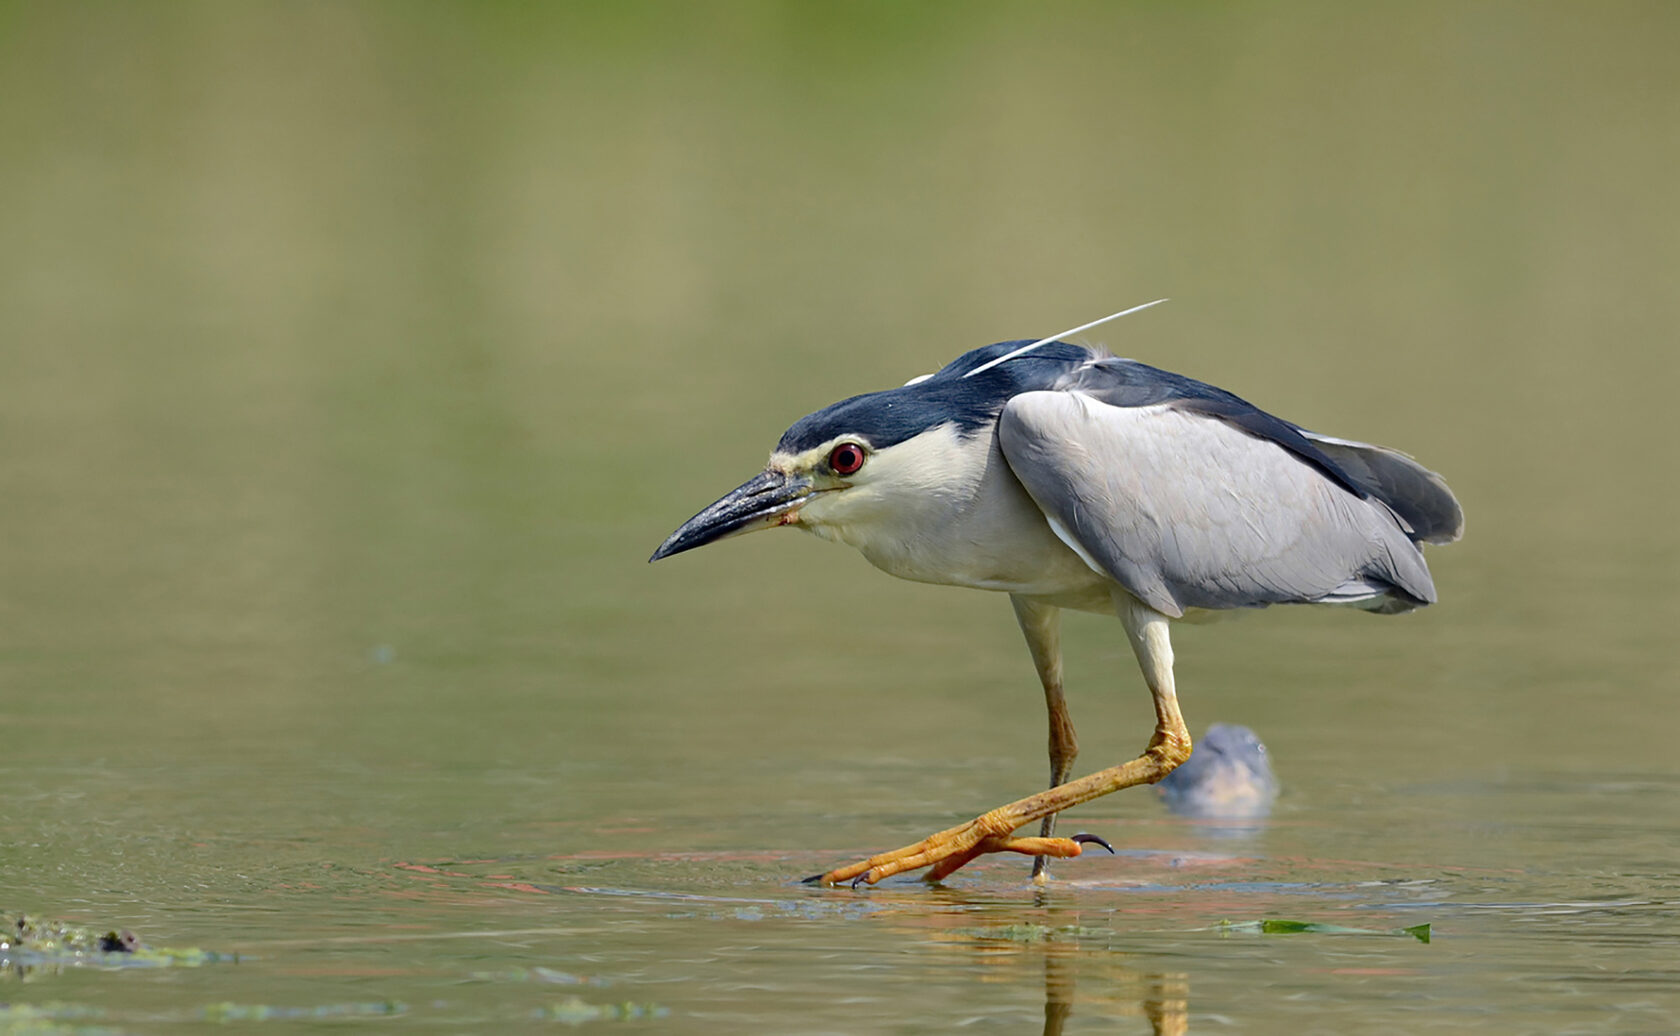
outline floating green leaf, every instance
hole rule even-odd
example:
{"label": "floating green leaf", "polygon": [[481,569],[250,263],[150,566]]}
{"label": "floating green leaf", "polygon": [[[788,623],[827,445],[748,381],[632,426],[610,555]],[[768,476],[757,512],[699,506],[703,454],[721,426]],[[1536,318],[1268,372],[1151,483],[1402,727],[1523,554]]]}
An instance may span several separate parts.
{"label": "floating green leaf", "polygon": [[1426,923],[1409,927],[1379,930],[1350,927],[1324,923],[1281,919],[1264,919],[1236,922],[1225,920],[1220,922],[1218,930],[1225,933],[1234,932],[1264,934],[1294,934],[1307,933],[1345,935],[1409,936],[1425,944],[1431,941],[1431,925]]}

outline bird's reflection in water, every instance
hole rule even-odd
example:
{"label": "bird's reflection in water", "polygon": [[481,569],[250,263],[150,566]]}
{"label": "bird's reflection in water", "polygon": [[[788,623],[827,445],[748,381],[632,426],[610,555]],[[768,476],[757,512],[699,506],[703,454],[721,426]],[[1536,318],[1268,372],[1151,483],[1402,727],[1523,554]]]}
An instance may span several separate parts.
{"label": "bird's reflection in water", "polygon": [[[1147,966],[1148,958],[1113,946],[1123,935],[1111,928],[1081,924],[1081,911],[1058,905],[1053,891],[1035,890],[1033,910],[988,911],[980,917],[969,910],[981,905],[950,889],[942,889],[943,897],[970,909],[934,914],[919,913],[913,924],[925,938],[928,924],[944,930],[933,938],[940,943],[967,945],[982,968],[982,981],[1012,981],[1023,975],[1042,975],[1044,994],[1043,1034],[1059,1034],[1074,1015],[1147,1019],[1154,1034],[1181,1034],[1188,1031],[1189,975],[1181,971],[1167,971]],[[1041,967],[1034,967],[1034,957],[1042,961]]]}
{"label": "bird's reflection in water", "polygon": [[1079,1001],[1078,976],[1083,961],[1086,971],[1094,971],[1101,980],[1103,993],[1087,995],[1083,1001],[1086,1007],[1111,1016],[1147,1018],[1155,1036],[1176,1036],[1188,1032],[1189,980],[1187,973],[1139,970],[1114,962],[1091,968],[1098,955],[1070,943],[1048,943],[1044,949],[1045,999],[1043,1033],[1047,1036],[1059,1036]]}

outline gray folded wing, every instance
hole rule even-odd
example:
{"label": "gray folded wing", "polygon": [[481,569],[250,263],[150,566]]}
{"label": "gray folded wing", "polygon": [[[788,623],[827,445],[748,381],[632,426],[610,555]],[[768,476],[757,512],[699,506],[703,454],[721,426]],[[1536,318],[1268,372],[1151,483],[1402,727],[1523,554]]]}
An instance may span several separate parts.
{"label": "gray folded wing", "polygon": [[[1117,407],[1080,391],[1043,391],[1018,394],[1004,407],[998,431],[1004,457],[1059,536],[1097,571],[1114,579],[1146,604],[1174,618],[1189,608],[1221,609],[1293,602],[1351,602],[1393,598],[1399,608],[1433,602],[1435,590],[1420,552],[1388,503],[1349,487],[1350,479],[1364,489],[1360,471],[1343,473],[1309,456],[1298,446],[1281,444],[1237,422],[1167,401]],[[1325,450],[1360,445],[1314,439]]]}
{"label": "gray folded wing", "polygon": [[1463,530],[1463,511],[1442,478],[1399,451],[1314,433],[1262,410],[1234,394],[1204,382],[1132,360],[1103,356],[1094,358],[1069,374],[1057,388],[1079,392],[1114,406],[1137,407],[1161,403],[1221,420],[1258,438],[1269,440],[1314,466],[1361,497],[1376,496],[1399,516],[1402,526],[1414,542],[1445,543],[1459,539]]}
{"label": "gray folded wing", "polygon": [[1464,526],[1463,510],[1443,479],[1402,452],[1384,447],[1330,437],[1303,430],[1301,434],[1331,459],[1364,490],[1380,499],[1395,511],[1412,540],[1436,544],[1450,543],[1462,538]]}

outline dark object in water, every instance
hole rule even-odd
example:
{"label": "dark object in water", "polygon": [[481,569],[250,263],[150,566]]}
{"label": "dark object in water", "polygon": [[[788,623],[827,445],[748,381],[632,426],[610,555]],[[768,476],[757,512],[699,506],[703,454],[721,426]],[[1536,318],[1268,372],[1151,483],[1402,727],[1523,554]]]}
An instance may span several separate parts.
{"label": "dark object in water", "polygon": [[45,920],[8,912],[0,916],[16,916],[6,932],[0,932],[0,951],[27,949],[36,954],[56,955],[73,957],[93,953],[134,953],[145,948],[139,938],[129,929],[109,929],[101,934],[98,930],[55,920]]}
{"label": "dark object in water", "polygon": [[124,929],[119,932],[111,931],[104,934],[100,939],[99,948],[102,952],[111,953],[132,953],[141,948],[141,943],[137,936],[131,931]]}
{"label": "dark object in water", "polygon": [[[92,928],[55,920],[35,918],[0,909],[0,979],[13,974],[23,977],[40,970],[58,971],[75,967],[90,967],[105,970],[139,967],[195,967],[213,963],[237,963],[237,956],[190,948],[151,947],[129,929]],[[0,1030],[12,1031],[0,1023]]]}
{"label": "dark object in water", "polygon": [[1240,725],[1216,723],[1195,744],[1190,759],[1162,779],[1156,786],[1166,806],[1177,815],[1200,818],[1256,818],[1268,815],[1279,789],[1266,748],[1252,730]]}

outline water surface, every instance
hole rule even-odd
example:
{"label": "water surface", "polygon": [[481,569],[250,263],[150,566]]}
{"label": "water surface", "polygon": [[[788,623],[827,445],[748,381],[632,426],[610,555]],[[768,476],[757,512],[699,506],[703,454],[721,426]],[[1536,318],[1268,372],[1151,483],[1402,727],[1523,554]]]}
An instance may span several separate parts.
{"label": "water surface", "polygon": [[[1118,8],[639,6],[617,9],[202,4],[165,7],[0,6],[0,574],[0,906],[239,957],[192,968],[29,967],[5,977],[0,1025],[160,1032],[225,1022],[334,1028],[391,1014],[448,1032],[607,1024],[671,1032],[1671,1030],[1680,1011],[1674,608],[1673,465],[1680,78],[1672,60],[1680,22],[1664,7]],[[1400,446],[1447,475],[1468,510],[1467,540],[1430,553],[1441,605],[1398,619],[1296,608],[1176,631],[1179,687],[1193,732],[1216,720],[1251,725],[1269,744],[1285,791],[1270,821],[1240,832],[1169,816],[1145,789],[1098,800],[1070,819],[1121,850],[1065,863],[1041,892],[1016,858],[982,861],[935,888],[902,878],[865,891],[809,889],[797,878],[925,834],[1037,789],[1044,776],[1042,698],[1002,597],[893,582],[847,551],[784,531],[645,565],[676,523],[755,471],[786,424],[837,397],[904,382],[983,342],[1044,334],[1162,294],[1175,299],[1098,337],[1119,352],[1216,382],[1313,429]],[[1135,755],[1152,717],[1117,623],[1068,617],[1069,700],[1090,769]],[[1269,918],[1366,932],[1262,933],[1240,925]]]}

